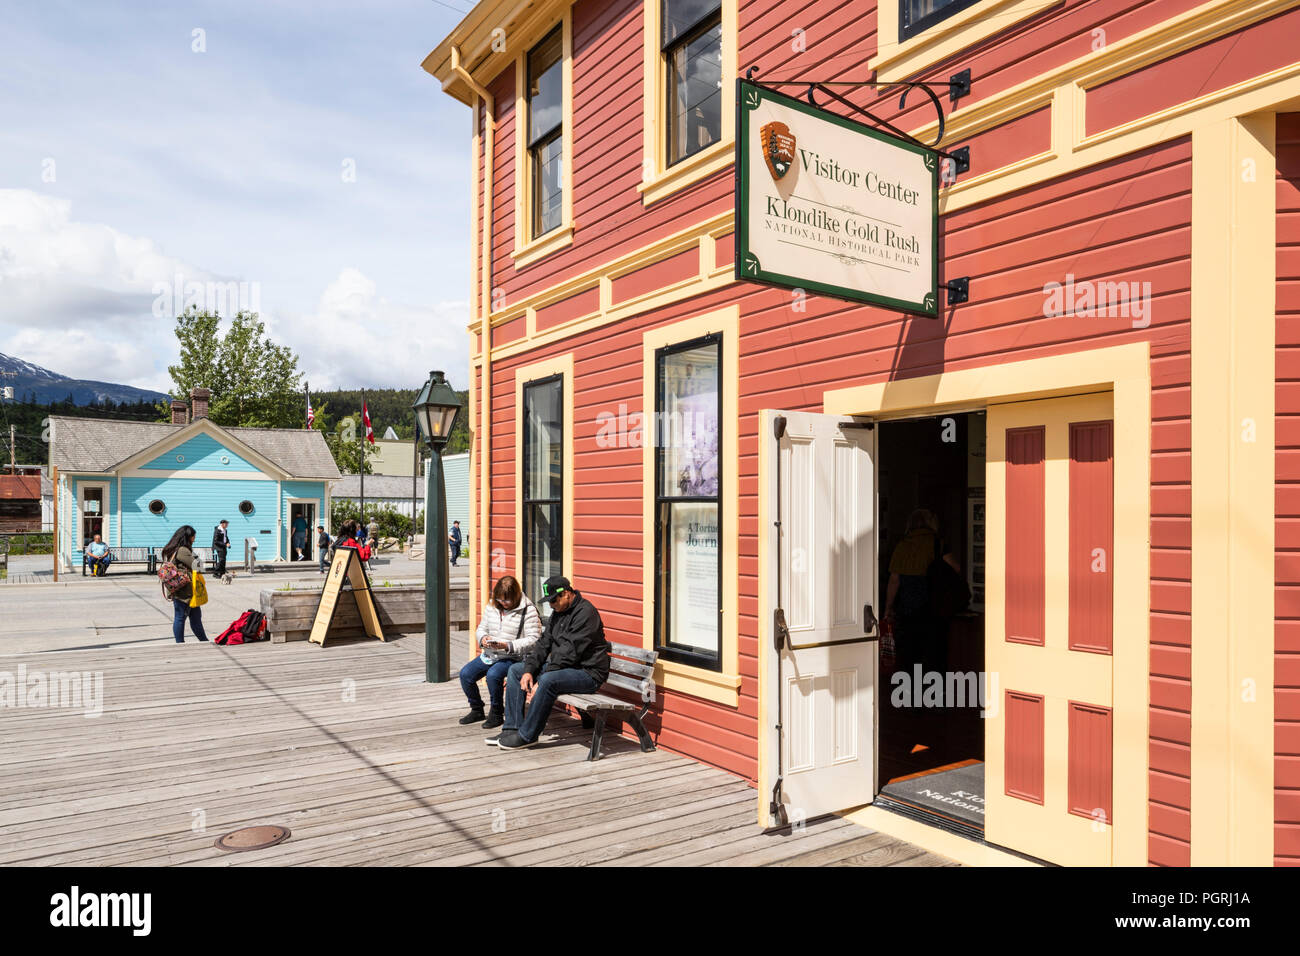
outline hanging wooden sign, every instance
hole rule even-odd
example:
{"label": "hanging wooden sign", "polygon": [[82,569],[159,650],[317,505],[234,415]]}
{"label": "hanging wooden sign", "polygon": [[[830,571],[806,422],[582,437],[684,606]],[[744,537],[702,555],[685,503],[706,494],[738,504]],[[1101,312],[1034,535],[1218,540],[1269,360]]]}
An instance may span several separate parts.
{"label": "hanging wooden sign", "polygon": [[347,584],[347,593],[352,594],[366,635],[385,641],[365,566],[354,548],[340,547],[335,550],[310,633],[309,641],[323,646],[334,620],[339,602]]}
{"label": "hanging wooden sign", "polygon": [[938,270],[938,166],[935,152],[746,80],[739,80],[737,101],[735,275],[739,279],[868,303],[930,317],[937,316]]}

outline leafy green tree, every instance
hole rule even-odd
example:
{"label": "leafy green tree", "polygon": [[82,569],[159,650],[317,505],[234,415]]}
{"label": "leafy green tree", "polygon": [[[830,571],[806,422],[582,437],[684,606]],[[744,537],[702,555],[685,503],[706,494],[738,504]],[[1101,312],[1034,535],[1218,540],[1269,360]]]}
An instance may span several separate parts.
{"label": "leafy green tree", "polygon": [[238,311],[223,334],[220,315],[192,308],[178,317],[175,332],[180,348],[180,363],[168,367],[174,383],[174,397],[187,400],[193,387],[205,387],[211,391],[209,417],[222,426],[295,428],[303,426],[303,390],[297,357],[290,348],[272,342],[256,312]]}

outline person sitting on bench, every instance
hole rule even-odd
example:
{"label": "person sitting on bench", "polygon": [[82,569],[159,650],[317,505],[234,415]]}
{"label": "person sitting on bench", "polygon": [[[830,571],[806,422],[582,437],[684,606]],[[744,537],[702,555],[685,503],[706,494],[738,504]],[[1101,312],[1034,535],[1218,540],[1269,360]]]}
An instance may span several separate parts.
{"label": "person sitting on bench", "polygon": [[95,533],[91,542],[85,547],[85,553],[90,570],[91,576],[101,576],[106,572],[109,565],[112,561],[112,556],[108,547],[102,540],[101,534]]}
{"label": "person sitting on bench", "polygon": [[[507,677],[503,733],[486,741],[506,751],[532,747],[539,739],[557,697],[564,694],[594,693],[608,678],[610,667],[610,645],[605,637],[602,619],[593,604],[573,589],[568,579],[557,575],[544,581],[542,601],[551,603],[552,613],[545,625],[541,638],[529,648],[522,661],[511,665]],[[523,711],[527,694],[530,698],[526,718]]]}

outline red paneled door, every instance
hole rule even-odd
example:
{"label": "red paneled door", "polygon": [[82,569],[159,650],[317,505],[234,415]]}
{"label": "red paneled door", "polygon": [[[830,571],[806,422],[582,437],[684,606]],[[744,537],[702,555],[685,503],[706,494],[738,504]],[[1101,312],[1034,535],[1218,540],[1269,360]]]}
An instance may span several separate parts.
{"label": "red paneled door", "polygon": [[1114,450],[1111,396],[1106,393],[995,406],[988,408],[986,571],[986,664],[992,709],[986,721],[986,839],[991,843],[1066,865],[1108,865],[1111,861],[1111,827],[1113,798],[1112,673],[1113,620]]}

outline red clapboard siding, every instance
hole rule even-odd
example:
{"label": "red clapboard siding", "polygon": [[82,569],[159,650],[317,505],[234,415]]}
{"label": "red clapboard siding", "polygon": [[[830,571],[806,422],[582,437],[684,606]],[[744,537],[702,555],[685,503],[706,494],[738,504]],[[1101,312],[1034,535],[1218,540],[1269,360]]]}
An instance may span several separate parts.
{"label": "red clapboard siding", "polygon": [[1086,133],[1092,135],[1137,118],[1224,88],[1292,62],[1295,53],[1294,38],[1300,34],[1300,9],[1276,16],[1163,60],[1088,91],[1086,98]]}
{"label": "red clapboard siding", "polygon": [[1069,525],[1070,531],[1069,560],[1070,591],[1069,602],[1069,649],[1110,654],[1112,645],[1112,621],[1113,463],[1113,422],[1070,423]]}
{"label": "red clapboard siding", "polygon": [[1042,804],[1044,791],[1045,744],[1044,732],[1044,697],[1037,695],[1007,690],[1005,694],[1005,768],[1004,773],[1005,791],[1007,795]]}
{"label": "red clapboard siding", "polygon": [[1275,738],[1275,862],[1281,865],[1300,865],[1300,467],[1296,467],[1300,457],[1300,112],[1277,115],[1276,134],[1277,269],[1275,450],[1277,463],[1275,474]]}
{"label": "red clapboard siding", "polygon": [[1006,641],[1040,646],[1044,643],[1045,601],[1045,429],[1041,426],[1006,430]]}

